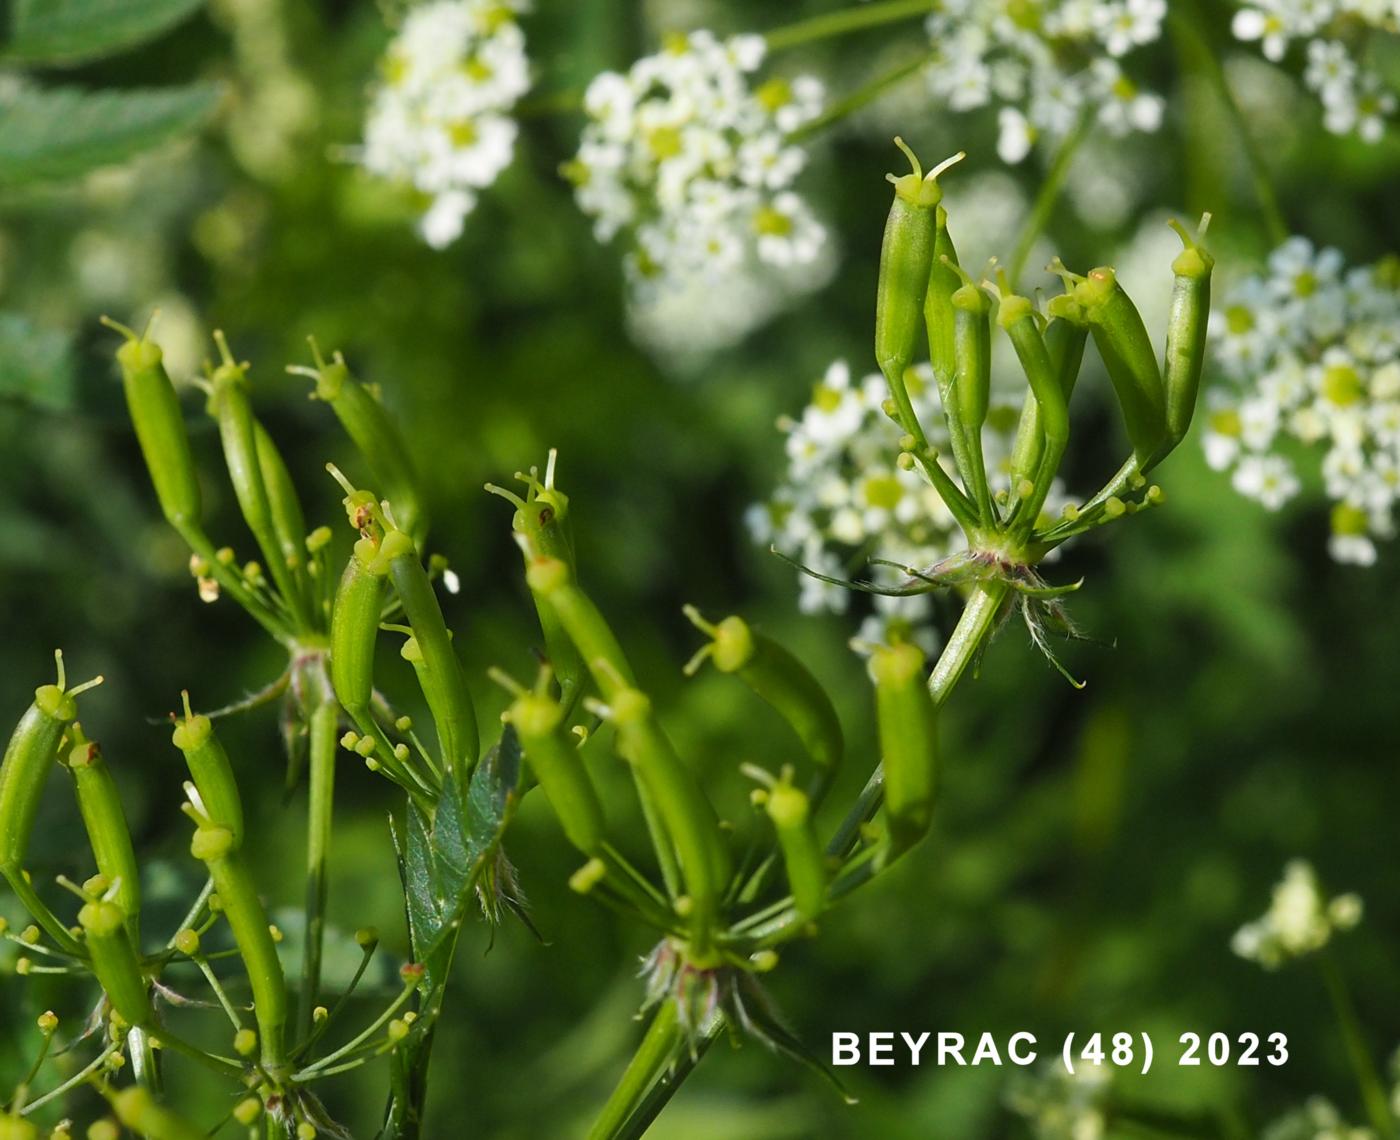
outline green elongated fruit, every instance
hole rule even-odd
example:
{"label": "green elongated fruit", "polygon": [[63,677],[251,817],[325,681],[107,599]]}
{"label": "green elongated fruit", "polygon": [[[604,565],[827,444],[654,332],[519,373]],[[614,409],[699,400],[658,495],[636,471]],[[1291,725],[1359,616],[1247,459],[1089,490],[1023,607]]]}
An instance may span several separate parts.
{"label": "green elongated fruit", "polygon": [[307,529],[300,499],[283,457],[273,440],[261,423],[254,419],[254,434],[260,474],[267,497],[271,524],[284,564],[293,571],[300,571],[305,562]]}
{"label": "green elongated fruit", "polygon": [[877,719],[884,766],[886,806],[895,854],[905,850],[923,836],[929,827],[934,799],[937,758],[936,707],[925,686],[926,659],[922,651],[912,644],[904,643],[876,648],[870,661],[877,697]]}
{"label": "green elongated fruit", "polygon": [[[1211,219],[1209,213],[1202,218],[1197,238],[1192,238],[1179,223],[1172,222],[1185,246],[1173,262],[1174,286],[1170,304],[1163,374],[1166,391],[1167,417],[1167,451],[1176,446],[1186,435],[1194,414],[1202,375],[1211,297],[1211,277],[1215,258],[1200,244]],[[1165,456],[1164,452],[1153,459],[1155,463]]]}
{"label": "green elongated fruit", "polygon": [[954,332],[955,314],[952,296],[962,283],[954,267],[959,264],[955,247],[948,229],[946,212],[941,205],[936,208],[936,223],[935,238],[924,305],[924,316],[930,352],[930,359],[941,400],[947,409],[956,370],[956,356]]}
{"label": "green elongated fruit", "polygon": [[164,367],[162,350],[145,336],[138,337],[133,331],[105,318],[102,322],[127,338],[116,352],[128,413],[165,519],[182,535],[199,529],[201,517],[201,496],[185,423],[177,394]]}
{"label": "green elongated fruit", "polygon": [[1167,429],[1164,386],[1154,350],[1138,310],[1119,284],[1112,268],[1099,266],[1074,288],[1074,299],[1083,309],[1094,340],[1114,388],[1133,450],[1140,463],[1146,463],[1163,443]]}
{"label": "green elongated fruit", "polygon": [[324,360],[312,341],[315,368],[295,367],[289,370],[309,377],[315,381],[314,397],[328,403],[356,448],[368,462],[375,480],[391,504],[396,524],[420,542],[429,522],[420,489],[420,480],[409,450],[396,423],[370,388],[353,377],[341,353],[334,353],[329,363]]}
{"label": "green elongated fruit", "polygon": [[114,1112],[123,1126],[148,1140],[205,1140],[207,1134],[159,1104],[145,1087],[131,1086],[114,1093],[111,1101]]}
{"label": "green elongated fruit", "polygon": [[[1083,356],[1089,333],[1082,310],[1070,297],[1062,295],[1051,299],[1047,310],[1052,319],[1044,335],[1052,366],[1058,378],[1060,389],[1067,406],[1081,369]],[[1044,445],[1044,435],[1039,402],[1033,391],[1026,395],[1012,451],[1010,466],[1014,488],[1022,479],[1033,478],[1038,468]]]}
{"label": "green elongated fruit", "polygon": [[155,1021],[146,981],[128,931],[127,915],[117,903],[107,900],[92,900],[82,907],[78,915],[92,969],[115,1011],[131,1026],[149,1028]]}
{"label": "green elongated fruit", "polygon": [[[543,483],[539,482],[533,469],[528,480],[529,490],[525,498],[489,483],[486,489],[514,503],[516,509],[512,519],[512,530],[524,556],[527,568],[535,559],[550,558],[562,561],[573,575],[576,567],[568,498],[553,485],[556,453],[551,449]],[[559,684],[563,703],[567,707],[583,685],[585,670],[579,652],[565,631],[554,605],[542,594],[534,591],[533,596],[551,668]]]}
{"label": "green elongated fruit", "polygon": [[437,598],[412,538],[402,530],[387,529],[373,568],[386,567],[413,633],[422,662],[419,678],[434,721],[444,762],[449,768],[470,770],[478,759],[479,739],[477,722],[464,671],[455,650]]}
{"label": "green elongated fruit", "polygon": [[689,903],[694,952],[702,958],[709,950],[722,889],[730,875],[730,861],[717,816],[692,769],[683,763],[655,719],[649,697],[633,687],[619,687],[608,698],[612,719],[617,728],[618,751],[635,769],[646,788],[678,856]]}
{"label": "green elongated fruit", "polygon": [[811,818],[811,805],[806,793],[786,780],[781,780],[767,790],[764,807],[774,826],[793,898],[794,908],[800,919],[805,922],[814,920],[825,907],[828,873],[826,859]]}
{"label": "green elongated fruit", "polygon": [[542,693],[524,693],[515,700],[508,713],[509,721],[515,725],[527,762],[538,780],[570,843],[586,855],[593,856],[600,854],[604,842],[605,820],[601,803],[576,748],[565,731],[563,722],[564,712],[559,702]]}
{"label": "green elongated fruit", "polygon": [[17,872],[27,850],[46,780],[56,760],[63,735],[77,716],[76,695],[101,682],[100,677],[68,691],[61,653],[57,654],[58,684],[41,686],[35,690],[34,701],[22,716],[7,745],[0,768],[0,868]]}
{"label": "green elongated fruit", "polygon": [[184,718],[176,722],[171,741],[182,753],[201,802],[201,811],[211,823],[227,831],[235,850],[241,847],[244,833],[244,821],[240,794],[228,755],[214,731],[210,717],[192,713],[188,692],[182,694]]}
{"label": "green elongated fruit", "polygon": [[246,866],[238,856],[231,832],[225,827],[202,823],[196,829],[191,844],[191,854],[206,865],[248,976],[252,993],[262,1064],[275,1073],[285,1062],[285,1029],[288,1007],[285,979],[276,951],[267,916]]}
{"label": "green elongated fruit", "polygon": [[[207,408],[217,423],[230,481],[242,514],[259,547],[271,578],[301,628],[309,628],[310,622],[298,582],[289,568],[277,527],[257,443],[258,425],[253,414],[247,388],[247,367],[235,361],[221,332],[216,330],[214,336],[224,362],[210,375],[211,393]],[[285,516],[288,509],[285,504],[280,509]]]}
{"label": "green elongated fruit", "polygon": [[961,472],[985,525],[995,524],[995,514],[985,468],[982,434],[990,403],[991,361],[991,303],[985,292],[959,267],[947,260],[942,265],[952,270],[962,283],[950,297],[953,314],[953,336],[955,363],[948,407],[950,435],[961,443],[954,450]]}
{"label": "green elongated fruit", "polygon": [[139,948],[139,915],[141,903],[140,877],[130,831],[116,784],[97,743],[83,740],[69,751],[65,763],[74,780],[76,799],[98,870],[114,887],[113,901],[125,912],[128,932],[132,946]]}
{"label": "green elongated fruit", "polygon": [[904,374],[913,362],[917,351],[937,232],[936,208],[943,196],[936,177],[963,156],[957,154],[924,175],[916,157],[899,138],[894,141],[911,161],[911,173],[901,176],[887,175],[895,190],[883,233],[876,298],[875,339],[875,359],[889,385],[906,430],[922,442],[922,435],[907,389]]}
{"label": "green elongated fruit", "polygon": [[616,637],[592,600],[575,584],[570,566],[557,557],[534,558],[527,566],[527,584],[535,597],[544,599],[555,611],[563,628],[575,646],[603,696],[610,700],[617,691],[633,684],[632,670]]}
{"label": "green elongated fruit", "polygon": [[331,620],[331,676],[333,689],[340,703],[357,722],[368,713],[374,690],[374,658],[386,584],[385,575],[374,568],[378,551],[371,539],[363,538],[357,542],[344,570],[333,602]]}
{"label": "green elongated fruit", "polygon": [[719,671],[737,675],[750,689],[782,715],[798,736],[809,756],[822,774],[823,788],[840,766],[844,750],[843,732],[831,699],[812,673],[790,652],[774,640],[752,629],[743,619],[735,615],[713,624],[705,621],[694,607],[685,607],[688,618],[712,638],[686,669],[693,673],[705,657],[710,657]]}

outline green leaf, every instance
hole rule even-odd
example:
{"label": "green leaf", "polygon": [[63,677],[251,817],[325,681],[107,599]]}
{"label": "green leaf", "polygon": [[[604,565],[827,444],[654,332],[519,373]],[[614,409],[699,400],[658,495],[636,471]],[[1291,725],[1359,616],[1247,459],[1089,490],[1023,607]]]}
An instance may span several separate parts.
{"label": "green leaf", "polygon": [[72,407],[74,399],[75,369],[71,334],[61,330],[38,328],[28,318],[16,313],[0,312],[0,399],[19,402],[52,410],[66,410]]}
{"label": "green leaf", "polygon": [[118,163],[194,130],[210,116],[219,98],[219,87],[209,84],[196,84],[176,88],[156,89],[85,91],[74,88],[43,89],[25,88],[0,108],[0,189],[44,181],[67,179],[101,166]]}
{"label": "green leaf", "polygon": [[8,41],[0,55],[7,62],[34,64],[76,63],[125,50],[157,36],[176,25],[203,4],[203,0],[13,0]]}
{"label": "green leaf", "polygon": [[431,971],[433,952],[452,945],[451,935],[458,929],[475,887],[484,870],[495,857],[518,803],[522,753],[513,727],[507,725],[498,744],[491,748],[472,774],[464,802],[453,778],[446,778],[432,829],[433,888],[441,914],[440,928],[420,956]]}

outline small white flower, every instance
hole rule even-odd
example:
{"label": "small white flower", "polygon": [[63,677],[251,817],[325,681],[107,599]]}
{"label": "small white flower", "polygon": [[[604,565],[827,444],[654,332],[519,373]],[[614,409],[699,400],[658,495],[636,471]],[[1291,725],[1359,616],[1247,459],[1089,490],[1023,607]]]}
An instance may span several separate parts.
{"label": "small white flower", "polygon": [[1278,510],[1298,492],[1300,485],[1287,460],[1280,456],[1247,455],[1239,461],[1231,482],[1239,493],[1258,501],[1269,510]]}
{"label": "small white flower", "polygon": [[401,30],[383,54],[382,79],[375,89],[365,126],[360,162],[371,174],[415,189],[429,201],[418,228],[425,241],[438,249],[456,241],[478,198],[475,192],[492,184],[512,160],[517,129],[510,112],[529,84],[523,33],[511,17],[519,6],[511,2],[486,4],[481,0],[436,0],[409,10]]}
{"label": "small white flower", "polygon": [[1239,929],[1232,939],[1232,949],[1239,956],[1258,962],[1267,969],[1275,968],[1287,960],[1311,954],[1326,945],[1335,931],[1352,929],[1360,921],[1362,909],[1361,899],[1353,894],[1338,896],[1329,902],[1322,892],[1314,868],[1304,860],[1294,859],[1285,866],[1283,877],[1273,890],[1270,907],[1263,916]]}

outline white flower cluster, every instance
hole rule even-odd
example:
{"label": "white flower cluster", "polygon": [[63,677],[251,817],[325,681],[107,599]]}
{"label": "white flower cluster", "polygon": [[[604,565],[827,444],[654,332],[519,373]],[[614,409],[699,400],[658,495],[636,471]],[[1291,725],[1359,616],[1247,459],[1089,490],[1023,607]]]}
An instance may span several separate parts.
{"label": "white flower cluster", "polygon": [[1273,969],[1287,961],[1319,950],[1329,942],[1334,932],[1351,930],[1362,919],[1363,901],[1354,893],[1343,894],[1328,900],[1322,890],[1313,867],[1304,860],[1294,859],[1285,866],[1283,878],[1274,887],[1269,910],[1258,919],[1241,927],[1232,938],[1232,950],[1241,957],[1257,962],[1267,969]]}
{"label": "white flower cluster", "polygon": [[1400,266],[1390,262],[1346,271],[1341,253],[1333,249],[1316,250],[1304,237],[1292,237],[1271,254],[1266,273],[1243,281],[1228,294],[1223,310],[1212,323],[1216,361],[1230,382],[1210,392],[1203,440],[1209,464],[1219,470],[1232,469],[1234,488],[1275,511],[1299,491],[1301,483],[1283,446],[1289,441],[1326,450],[1320,467],[1327,494],[1334,503],[1329,551],[1336,560],[1370,565],[1376,558],[1375,538],[1394,534],[1394,507],[1400,495]]}
{"label": "white flower cluster", "polygon": [[1302,1106],[1269,1125],[1262,1134],[1262,1140],[1377,1140],[1377,1134],[1369,1127],[1353,1126],[1347,1122],[1333,1103],[1323,1096],[1312,1096],[1307,1099]]}
{"label": "white flower cluster", "polygon": [[762,36],[744,35],[722,41],[705,30],[669,39],[660,53],[637,60],[626,74],[603,72],[590,83],[583,100],[588,118],[578,153],[565,170],[575,183],[578,206],[592,219],[600,242],[626,233],[628,274],[643,299],[701,281],[732,280],[736,273],[786,270],[816,262],[826,239],[824,228],[792,186],[806,162],[806,152],[790,140],[791,133],[820,115],[824,94],[822,83],[812,77],[772,78],[754,87],[750,82],[767,52]]}
{"label": "white flower cluster", "polygon": [[1108,1135],[1106,1105],[1112,1071],[1106,1067],[1080,1064],[1072,1075],[1060,1064],[1051,1064],[1040,1072],[1019,1074],[1009,1084],[1003,1099],[1007,1109],[1030,1122],[1032,1135],[1038,1140],[1099,1140]]}
{"label": "white flower cluster", "polygon": [[1325,128],[1337,135],[1355,133],[1372,144],[1383,136],[1386,121],[1397,109],[1396,95],[1385,88],[1382,78],[1367,67],[1354,47],[1365,34],[1377,31],[1393,33],[1400,31],[1400,4],[1393,0],[1257,0],[1236,12],[1232,24],[1233,35],[1241,41],[1260,43],[1264,56],[1272,62],[1282,61],[1294,41],[1305,43],[1306,65],[1303,76],[1305,85],[1318,95],[1323,107]]}
{"label": "white flower cluster", "polygon": [[530,86],[524,36],[514,17],[524,8],[524,0],[436,0],[410,9],[382,61],[382,74],[367,117],[361,162],[370,173],[412,187],[426,202],[419,229],[427,244],[443,249],[460,236],[466,216],[475,208],[478,191],[492,184],[513,159],[518,124],[509,116],[516,102]]}
{"label": "white flower cluster", "polygon": [[1160,96],[1140,90],[1122,69],[1119,59],[1160,38],[1167,0],[1044,0],[1035,4],[1015,0],[944,0],[926,22],[936,58],[928,73],[933,94],[955,112],[993,105],[999,107],[999,156],[1006,163],[1019,163],[1038,141],[1062,139],[1086,114],[1113,136],[1156,131],[1161,124],[1165,103]]}
{"label": "white flower cluster", "polygon": [[[898,466],[900,429],[887,417],[882,406],[889,394],[885,379],[876,372],[856,381],[844,360],[829,366],[800,419],[779,422],[786,435],[787,472],[769,501],[751,506],[746,519],[755,542],[773,547],[803,565],[835,579],[865,578],[886,586],[906,583],[908,577],[894,567],[866,566],[871,557],[923,569],[965,549],[966,543],[958,524],[924,474]],[[902,597],[874,596],[875,612],[862,624],[856,642],[885,642],[893,627],[930,649],[931,594]],[[982,440],[991,489],[1009,488],[1009,459],[1020,407],[994,401]],[[914,408],[951,475],[947,432],[931,367],[917,366],[909,388]],[[852,591],[799,574],[799,607],[806,613],[847,611]],[[1066,501],[1057,483],[1044,510],[1054,515]]]}

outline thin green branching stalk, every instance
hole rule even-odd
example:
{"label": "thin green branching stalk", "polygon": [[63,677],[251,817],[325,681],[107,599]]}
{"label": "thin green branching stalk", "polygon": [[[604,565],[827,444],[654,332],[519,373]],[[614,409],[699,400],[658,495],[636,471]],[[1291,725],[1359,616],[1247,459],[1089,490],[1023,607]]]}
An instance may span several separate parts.
{"label": "thin green branching stalk", "polygon": [[886,25],[915,19],[930,14],[935,6],[930,0],[885,0],[885,2],[861,5],[808,18],[766,33],[764,38],[770,51],[778,51],[838,37]]}
{"label": "thin green branching stalk", "polygon": [[1365,1039],[1349,989],[1333,955],[1325,948],[1317,954],[1316,959],[1341,1033],[1351,1069],[1373,1128],[1383,1140],[1397,1140],[1396,1121],[1386,1092]]}
{"label": "thin green branching stalk", "polygon": [[[588,1140],[617,1140],[626,1135],[638,1135],[642,1133],[625,1131],[625,1127],[640,1109],[640,1104],[656,1082],[661,1079],[681,1048],[682,1035],[678,1022],[677,1006],[673,1001],[663,1000],[656,1009],[645,1034],[618,1083],[588,1133]],[[681,1082],[677,1076],[669,1082],[674,1086]]]}
{"label": "thin green branching stalk", "polygon": [[26,1103],[19,1115],[26,1116],[85,1083],[108,1064],[111,1059],[120,1052],[120,1046],[111,1046],[99,1054],[87,1065],[58,1085],[44,1094]]}
{"label": "thin green branching stalk", "polygon": [[337,730],[339,709],[333,701],[323,699],[311,715],[308,752],[307,867],[304,944],[298,1020],[299,1033],[304,1036],[311,1032],[313,1011],[319,1002],[328,886],[328,863],[333,824],[334,783],[338,749]]}
{"label": "thin green branching stalk", "polygon": [[1249,122],[1231,89],[1219,53],[1203,37],[1200,15],[1194,4],[1178,3],[1169,8],[1167,19],[1169,29],[1183,60],[1189,60],[1188,70],[1193,70],[1207,82],[1215,93],[1228,117],[1248,167],[1253,188],[1268,236],[1275,246],[1282,244],[1291,233],[1282,210],[1270,171],[1254,137]]}
{"label": "thin green branching stalk", "polygon": [[832,127],[878,99],[913,75],[919,74],[933,59],[932,53],[921,53],[877,76],[833,102],[818,116],[791,133],[789,137],[792,142],[803,142]]}

